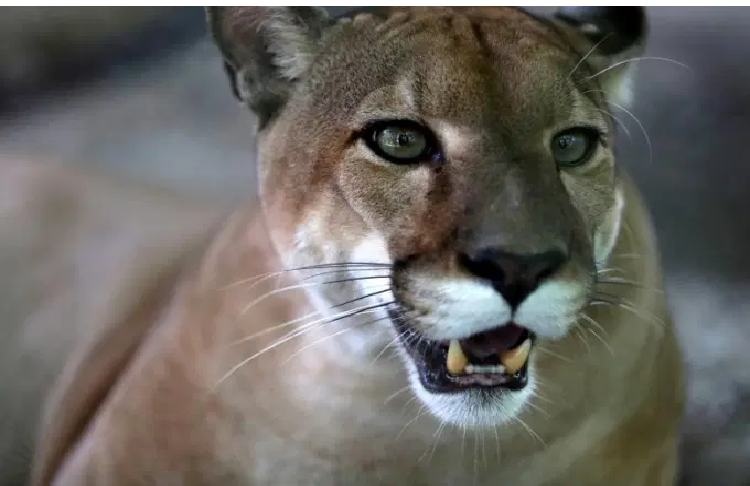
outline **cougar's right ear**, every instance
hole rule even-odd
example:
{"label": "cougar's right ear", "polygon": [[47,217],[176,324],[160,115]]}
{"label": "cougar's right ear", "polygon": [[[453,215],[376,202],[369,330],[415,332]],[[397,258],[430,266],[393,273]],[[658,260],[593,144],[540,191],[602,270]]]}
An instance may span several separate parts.
{"label": "cougar's right ear", "polygon": [[610,101],[628,105],[632,99],[632,82],[635,64],[627,61],[642,55],[648,36],[648,22],[646,7],[609,7],[589,6],[587,7],[559,7],[553,17],[574,34],[571,38],[575,42],[584,39],[583,52],[587,53],[584,60],[596,71],[592,78],[597,78]]}
{"label": "cougar's right ear", "polygon": [[232,89],[236,97],[246,104],[256,114],[261,128],[271,120],[285,104],[296,81],[305,74],[318,51],[320,38],[333,21],[322,8],[312,7],[206,7],[207,20],[210,33],[224,58],[225,70],[230,79]]}

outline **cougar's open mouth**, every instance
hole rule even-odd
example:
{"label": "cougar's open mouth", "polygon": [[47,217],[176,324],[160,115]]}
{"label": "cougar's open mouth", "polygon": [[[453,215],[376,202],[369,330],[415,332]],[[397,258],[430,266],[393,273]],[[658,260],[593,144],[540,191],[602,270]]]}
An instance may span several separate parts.
{"label": "cougar's open mouth", "polygon": [[415,363],[422,385],[431,393],[445,393],[458,392],[474,388],[491,388],[500,387],[511,390],[521,390],[527,385],[529,356],[536,337],[529,330],[511,323],[459,340],[443,341],[429,340],[420,335],[419,331],[411,326],[406,318],[395,309],[388,311],[399,335],[401,343]]}

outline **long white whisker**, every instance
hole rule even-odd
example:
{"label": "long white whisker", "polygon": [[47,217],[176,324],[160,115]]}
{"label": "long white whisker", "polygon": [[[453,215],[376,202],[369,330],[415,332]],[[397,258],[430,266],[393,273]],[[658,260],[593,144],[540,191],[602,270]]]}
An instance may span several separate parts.
{"label": "long white whisker", "polygon": [[649,320],[649,316],[644,316],[634,304],[628,301],[614,301],[608,300],[596,295],[595,300],[588,304],[592,306],[601,305],[607,305],[621,308],[629,311],[646,322],[662,326],[664,325],[663,320],[654,314],[651,315]]}
{"label": "long white whisker", "polygon": [[426,413],[424,405],[420,405],[419,411],[415,417],[407,422],[402,428],[396,436],[393,442],[398,442],[400,438],[409,426],[416,422],[416,421]]}
{"label": "long white whisker", "polygon": [[570,358],[565,357],[546,348],[542,346],[538,346],[537,351],[541,352],[544,354],[546,354],[559,359],[565,362],[572,363],[574,361]]}
{"label": "long white whisker", "polygon": [[581,342],[583,343],[587,350],[588,355],[589,354],[591,353],[591,349],[589,344],[588,341],[580,328],[580,326],[577,326],[573,328],[573,329]]}
{"label": "long white whisker", "polygon": [[[278,325],[265,328],[252,334],[232,342],[229,346],[235,346],[252,340],[275,331],[294,325],[321,314],[321,312],[316,310],[297,318],[290,320]],[[321,319],[312,322],[311,325],[326,319]]]}
{"label": "long white whisker", "polygon": [[613,34],[609,34],[603,38],[595,44],[593,46],[578,62],[575,66],[569,73],[567,76],[569,78],[574,74],[581,64],[585,62],[589,57],[605,40],[609,38]]}
{"label": "long white whisker", "polygon": [[287,364],[290,360],[294,358],[306,350],[316,345],[333,338],[341,335],[352,330],[352,329],[356,329],[379,322],[388,318],[386,317],[382,317],[377,319],[363,323],[360,323],[350,327],[339,330],[330,335],[324,337],[316,340],[300,348],[290,355],[281,365]]}
{"label": "long white whisker", "polygon": [[[593,335],[608,349],[609,353],[613,356],[615,355],[614,351],[610,345],[597,333],[592,329],[588,328],[587,331]],[[595,320],[589,316],[585,314],[581,314],[580,318],[582,318],[592,325],[599,329],[606,335],[608,334],[604,328]]]}
{"label": "long white whisker", "polygon": [[341,283],[352,281],[356,281],[372,279],[384,279],[390,277],[384,277],[378,276],[376,277],[367,277],[337,280],[322,282],[313,282],[299,283],[279,288],[269,291],[247,304],[242,311],[241,314],[245,314],[252,308],[261,302],[275,295],[288,291],[308,288],[325,285]]}
{"label": "long white whisker", "polygon": [[428,465],[431,463],[433,455],[438,444],[439,439],[445,426],[445,422],[441,421],[436,431],[433,435],[434,440],[431,445],[431,446],[427,448],[423,454],[418,458],[417,463],[420,463],[429,453]]}
{"label": "long white whisker", "polygon": [[639,126],[643,134],[648,148],[649,156],[649,163],[653,165],[653,150],[651,141],[643,125],[639,119],[630,111],[623,106],[609,100],[605,100],[606,103],[615,107],[621,110],[631,117]]}
{"label": "long white whisker", "polygon": [[633,62],[636,62],[644,60],[656,60],[668,62],[677,65],[686,69],[691,72],[693,72],[692,68],[685,64],[675,60],[667,58],[650,56],[645,56],[641,57],[637,57],[623,60],[616,62],[601,70],[595,74],[584,79],[587,80],[593,79],[621,65]]}
{"label": "long white whisker", "polygon": [[597,279],[597,284],[605,284],[624,285],[628,285],[636,288],[653,292],[659,294],[663,294],[665,290],[658,288],[645,286],[637,282],[631,280],[614,277],[615,278],[601,279]]}
{"label": "long white whisker", "polygon": [[[305,315],[285,322],[276,326],[268,327],[233,342],[230,346],[238,345],[249,341],[270,333],[277,330],[297,324],[322,313],[319,311],[314,311]],[[332,319],[349,316],[351,312],[356,312],[360,309],[367,309],[373,304],[367,304],[355,308],[342,311],[331,316],[327,316],[305,324],[301,327],[306,328],[325,321]],[[373,294],[382,293],[388,290],[388,288],[381,291],[372,293],[362,297],[348,301],[333,308],[367,298]]]}
{"label": "long white whisker", "polygon": [[609,273],[615,272],[623,274],[626,274],[626,271],[624,269],[617,267],[606,267],[598,269],[593,273],[596,275],[603,275]]}
{"label": "long white whisker", "polygon": [[[305,330],[299,330],[299,331],[281,339],[263,348],[259,351],[234,366],[217,381],[216,386],[221,383],[242,367],[253,360],[267,352],[305,333]],[[366,306],[358,310],[351,311],[342,316],[331,319],[324,319],[321,325],[327,324],[334,321],[342,318],[349,317],[360,314],[367,311],[393,304],[395,302],[388,302],[388,303]],[[306,324],[305,327],[308,331],[313,324]]]}
{"label": "long white whisker", "polygon": [[623,131],[632,142],[632,134],[628,128],[621,119],[613,114],[609,111],[597,108],[594,109],[612,118],[615,122]]}
{"label": "long white whisker", "polygon": [[638,253],[620,253],[618,254],[614,254],[610,256],[610,260],[615,258],[620,259],[638,259],[642,258],[642,254]]}
{"label": "long white whisker", "polygon": [[385,405],[387,404],[398,396],[411,389],[411,385],[406,385],[392,394],[387,397],[384,402],[384,406]]}
{"label": "long white whisker", "polygon": [[[546,419],[550,419],[552,417],[549,413],[533,402],[533,400],[529,400],[527,404],[530,407],[545,416]],[[551,402],[546,399],[537,392],[535,390],[533,398],[540,399],[549,403]]]}
{"label": "long white whisker", "polygon": [[377,360],[383,356],[387,350],[394,346],[399,340],[404,338],[409,331],[407,330],[401,332],[395,337],[386,345],[383,348],[375,357],[372,362],[373,366],[377,361]]}
{"label": "long white whisker", "polygon": [[517,417],[516,416],[515,420],[524,427],[531,437],[538,441],[539,442],[546,448],[546,444],[544,440],[527,424],[521,419]]}
{"label": "long white whisker", "polygon": [[[268,272],[227,284],[220,288],[222,290],[258,281],[258,282],[280,276],[286,273],[308,270],[329,269],[331,273],[338,271],[345,271],[349,269],[356,269],[357,271],[366,270],[375,270],[390,269],[390,265],[379,263],[341,262],[343,263],[335,263],[315,265],[297,267],[295,268],[278,270],[279,271]],[[336,268],[336,270],[330,270],[332,268]]]}

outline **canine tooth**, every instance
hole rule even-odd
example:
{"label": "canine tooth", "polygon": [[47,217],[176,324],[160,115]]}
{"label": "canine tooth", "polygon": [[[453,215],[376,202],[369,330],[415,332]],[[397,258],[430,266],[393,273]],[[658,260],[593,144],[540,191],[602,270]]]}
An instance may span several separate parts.
{"label": "canine tooth", "polygon": [[458,375],[463,374],[468,363],[468,360],[463,351],[458,340],[451,340],[449,345],[446,365],[449,373],[453,375]]}
{"label": "canine tooth", "polygon": [[514,374],[523,367],[528,358],[531,347],[531,339],[526,339],[521,345],[515,348],[502,352],[500,356],[500,359],[504,366],[508,374]]}

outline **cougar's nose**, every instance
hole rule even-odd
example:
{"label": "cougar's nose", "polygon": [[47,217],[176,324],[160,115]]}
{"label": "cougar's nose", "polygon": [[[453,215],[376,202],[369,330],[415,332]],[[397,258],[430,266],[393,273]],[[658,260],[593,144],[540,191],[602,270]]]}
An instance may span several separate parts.
{"label": "cougar's nose", "polygon": [[495,290],[497,290],[514,309],[519,305],[541,284],[557,272],[568,259],[568,255],[561,250],[555,249],[533,254],[520,254],[507,252],[499,248],[483,248],[473,252],[460,254],[459,259],[462,265],[470,272],[477,276],[490,282]]}

